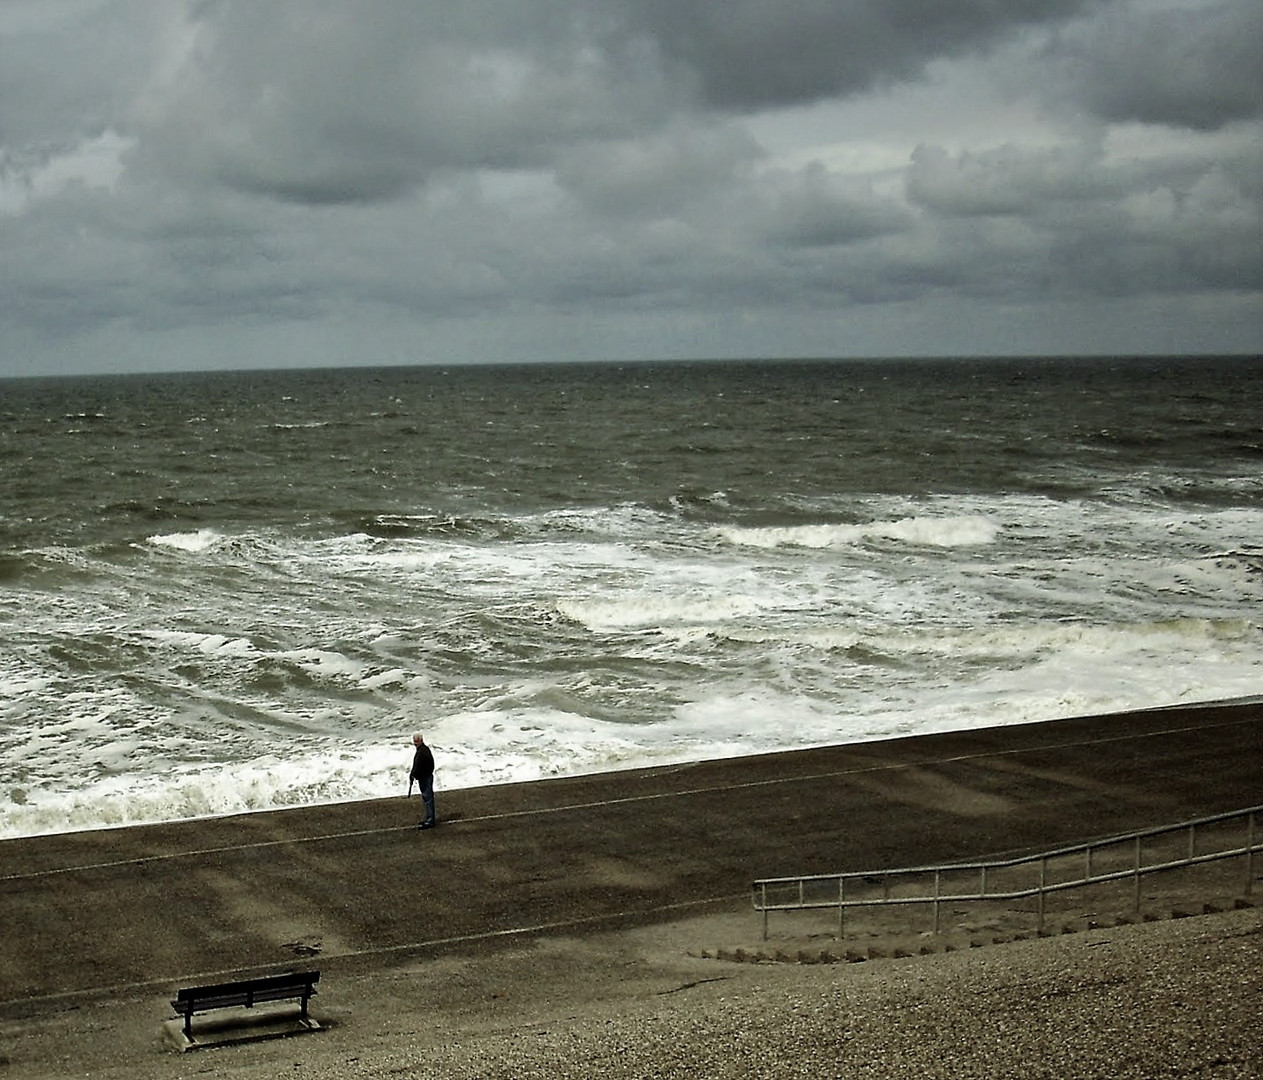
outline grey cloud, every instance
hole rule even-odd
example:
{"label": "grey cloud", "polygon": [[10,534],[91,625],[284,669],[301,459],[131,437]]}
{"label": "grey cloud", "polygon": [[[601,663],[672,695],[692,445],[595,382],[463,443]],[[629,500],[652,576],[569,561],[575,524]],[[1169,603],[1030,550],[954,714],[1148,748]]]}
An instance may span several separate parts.
{"label": "grey cloud", "polygon": [[1059,294],[1120,296],[1205,289],[1257,290],[1263,287],[1263,204],[1257,186],[1246,181],[1262,163],[1258,151],[1247,151],[1224,161],[1188,158],[1147,163],[1109,162],[1099,146],[1088,142],[1077,149],[1046,150],[1005,147],[990,152],[950,154],[940,148],[919,147],[907,176],[909,198],[930,213],[925,223],[943,242],[944,257],[981,287],[993,280],[987,268],[1000,264],[1008,275],[994,278],[1003,293],[1037,289]]}
{"label": "grey cloud", "polygon": [[1102,170],[1099,149],[1082,144],[1035,150],[1006,146],[979,152],[966,151],[953,156],[941,147],[921,146],[914,151],[906,179],[909,198],[923,207],[953,216],[1040,214],[1053,202],[1077,201],[1119,194],[1122,190],[1121,178]]}
{"label": "grey cloud", "polygon": [[1096,0],[959,0],[951,4],[918,0],[728,0],[624,0],[628,17],[695,80],[702,100],[712,107],[737,110],[779,107],[857,92],[888,82],[917,75],[931,60],[977,49],[1030,24],[1053,23],[1097,6]]}
{"label": "grey cloud", "polygon": [[[576,185],[595,170],[579,162],[589,145],[656,136],[676,117],[692,111],[770,108],[844,94],[918,73],[930,60],[980,47],[1031,23],[1056,20],[1092,7],[1096,0],[1020,0],[1000,6],[984,0],[928,5],[919,0],[789,0],[777,5],[758,0],[539,0],[470,0],[464,3],[382,1],[353,5],[320,0],[272,0],[267,5],[220,0],[193,8],[188,32],[195,40],[183,62],[149,97],[147,145],[164,152],[167,166],[213,176],[235,187],[292,202],[326,204],[372,201],[404,195],[443,169],[540,167],[569,152]],[[599,198],[595,177],[587,193]]]}
{"label": "grey cloud", "polygon": [[776,242],[808,248],[848,244],[899,232],[911,226],[913,218],[905,206],[891,197],[875,194],[870,181],[841,176],[831,172],[817,161],[796,172],[775,174],[767,179],[770,205],[767,215],[767,235]]}
{"label": "grey cloud", "polygon": [[506,2],[341,4],[277,0],[265,5],[230,3],[206,4],[188,28],[196,44],[159,94],[147,118],[149,143],[163,153],[168,166],[216,176],[235,187],[289,201],[326,204],[372,201],[402,195],[443,169],[530,169],[577,142],[621,137],[663,119],[669,102],[638,60],[639,43],[627,42],[618,53],[592,43],[591,19],[561,3],[522,5]]}
{"label": "grey cloud", "polygon": [[154,59],[148,34],[136,30],[147,22],[147,16],[137,3],[123,2],[105,8],[95,5],[54,18],[54,5],[29,33],[0,35],[0,145],[59,150],[116,125],[143,86]]}
{"label": "grey cloud", "polygon": [[[515,325],[556,326],[555,339],[602,340],[600,327],[642,326],[691,355],[737,339],[748,312],[774,312],[777,327],[814,326],[819,349],[865,305],[986,303],[1000,325],[1007,305],[1160,295],[1238,314],[1263,290],[1263,145],[1249,116],[1252,76],[1238,54],[1253,18],[1242,4],[1202,2],[1204,38],[1187,38],[1187,54],[1204,59],[1183,69],[1163,47],[1172,18],[1139,14],[1169,0],[959,1],[704,3],[699,0],[276,0],[154,4],[146,0],[108,0],[68,7],[36,33],[7,36],[0,8],[0,343],[64,341],[181,339],[209,355],[220,334],[319,345],[326,328],[394,326],[401,351],[434,333],[481,348],[480,327],[495,322],[511,359]],[[1183,124],[1155,133],[1137,124],[1111,130],[1099,117]],[[994,82],[1020,66],[1011,109]],[[1149,56],[1128,56],[1127,31],[1149,28],[1139,39]],[[824,96],[835,101],[786,113],[775,108]],[[988,148],[993,115],[1008,127]],[[1034,26],[1074,15],[1074,28]],[[888,94],[861,91],[908,77]],[[1221,73],[1204,57],[1222,47]],[[1059,122],[1035,115],[1036,97]]]}
{"label": "grey cloud", "polygon": [[1263,5],[1256,0],[1227,0],[1219,3],[1156,11],[1114,10],[1098,20],[1061,34],[1051,53],[1066,67],[1071,92],[1101,119],[1181,126],[1198,130],[1213,130],[1233,121],[1263,116]]}
{"label": "grey cloud", "polygon": [[100,193],[80,190],[61,195],[54,204],[42,206],[6,221],[2,218],[5,251],[22,253],[20,259],[0,259],[0,325],[25,325],[52,336],[72,334],[132,315],[145,304],[146,252],[112,221],[115,210]]}
{"label": "grey cloud", "polygon": [[762,155],[756,143],[744,130],[733,126],[717,126],[678,122],[638,139],[584,144],[562,154],[557,167],[557,181],[586,207],[602,214],[653,218],[673,215],[699,200],[713,200],[716,189],[727,189],[743,170]]}

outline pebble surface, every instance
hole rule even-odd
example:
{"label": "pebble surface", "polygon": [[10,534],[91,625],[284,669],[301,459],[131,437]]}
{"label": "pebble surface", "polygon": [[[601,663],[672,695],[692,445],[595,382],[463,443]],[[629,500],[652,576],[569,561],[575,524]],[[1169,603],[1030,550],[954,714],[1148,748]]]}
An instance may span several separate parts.
{"label": "pebble surface", "polygon": [[416,961],[392,970],[329,972],[313,1010],[326,1028],[321,1033],[175,1054],[159,1037],[159,1001],[104,1002],[25,1023],[0,1025],[0,1077],[4,1080],[134,1080],[221,1077],[231,1080],[443,1078],[447,1080],[561,1080],[600,1077],[610,1080],[862,1080],[866,1078],[1076,1080],[1255,1080],[1263,1076],[1263,909],[1249,909],[931,954],[839,964],[736,963],[700,958],[696,945],[707,921],[564,940],[543,939],[510,950]]}
{"label": "pebble surface", "polygon": [[451,1077],[749,1078],[910,1077],[926,1078],[1067,1077],[1150,1080],[1157,1077],[1254,1078],[1263,1066],[1263,992],[1260,985],[1263,940],[1257,918],[1251,925],[1192,933],[1186,924],[1134,928],[1086,940],[1069,937],[871,965],[780,969],[738,988],[719,983],[696,987],[691,1000],[604,1016],[601,1011],[550,1027],[433,1051],[425,1058],[436,1074]]}
{"label": "pebble surface", "polygon": [[838,965],[728,964],[717,961],[644,958],[634,940],[616,948],[585,943],[490,961],[499,968],[419,965],[376,990],[381,999],[358,1008],[320,1036],[187,1055],[152,1075],[255,1078],[289,1076],[311,1079],[442,1077],[448,1080],[566,1080],[572,1078],[695,1080],[914,1078],[919,1080],[991,1078],[1253,1080],[1263,1075],[1263,911],[1248,910],[923,956]]}

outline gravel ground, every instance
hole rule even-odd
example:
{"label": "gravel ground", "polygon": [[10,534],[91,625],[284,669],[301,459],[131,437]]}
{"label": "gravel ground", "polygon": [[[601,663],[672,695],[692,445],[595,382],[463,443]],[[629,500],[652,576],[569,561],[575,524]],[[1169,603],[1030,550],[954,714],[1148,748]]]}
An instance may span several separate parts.
{"label": "gravel ground", "polygon": [[8,1031],[2,1079],[230,1077],[239,1080],[432,1077],[512,1080],[581,1078],[739,1078],[1073,1078],[1257,1078],[1263,1068],[1263,911],[1252,909],[924,956],[836,965],[737,964],[689,956],[705,939],[707,920],[565,941],[547,941],[482,956],[437,958],[378,973],[327,973],[315,1010],[327,1029],[319,1034],[177,1054],[160,1044],[160,1003],[145,1001],[82,1009]]}
{"label": "gravel ground", "polygon": [[744,979],[706,983],[611,1012],[596,1005],[577,1017],[479,1038],[365,1069],[364,1076],[401,1075],[393,1069],[413,1063],[446,1077],[775,1078],[882,1077],[954,1078],[991,1077],[1059,1078],[1257,1077],[1263,1064],[1260,919],[1253,915],[1135,927],[931,957],[830,967],[760,967]]}

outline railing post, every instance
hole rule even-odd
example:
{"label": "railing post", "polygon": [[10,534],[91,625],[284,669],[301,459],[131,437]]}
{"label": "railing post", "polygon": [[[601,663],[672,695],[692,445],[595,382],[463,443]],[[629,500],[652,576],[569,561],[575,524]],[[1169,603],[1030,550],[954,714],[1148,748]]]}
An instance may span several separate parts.
{"label": "railing post", "polygon": [[845,897],[844,889],[845,885],[845,877],[840,875],[838,887],[838,940],[843,940],[845,931],[844,915],[845,907],[844,903]]}
{"label": "railing post", "polygon": [[934,922],[933,933],[938,934],[940,930],[940,907],[941,881],[941,871],[936,868],[934,878],[934,899],[933,904]]}
{"label": "railing post", "polygon": [[1086,880],[1089,881],[1093,878],[1093,848],[1090,843],[1086,848],[1085,854],[1086,858]]}
{"label": "railing post", "polygon": [[1141,848],[1142,844],[1141,837],[1137,834],[1134,841],[1134,903],[1135,911],[1139,913],[1141,906]]}
{"label": "railing post", "polygon": [[760,884],[760,889],[762,913],[762,936],[764,941],[768,940],[769,926],[769,914],[767,902],[767,886],[765,881]]}
{"label": "railing post", "polygon": [[1045,896],[1047,857],[1041,855],[1040,862],[1038,904],[1038,932],[1042,934],[1045,923]]}
{"label": "railing post", "polygon": [[1195,846],[1196,824],[1190,824],[1188,830],[1188,857],[1190,860],[1195,857]]}
{"label": "railing post", "polygon": [[1255,811],[1251,811],[1248,818],[1247,831],[1247,870],[1244,896],[1251,897],[1254,875],[1254,850],[1256,833],[1255,829],[1256,819]]}

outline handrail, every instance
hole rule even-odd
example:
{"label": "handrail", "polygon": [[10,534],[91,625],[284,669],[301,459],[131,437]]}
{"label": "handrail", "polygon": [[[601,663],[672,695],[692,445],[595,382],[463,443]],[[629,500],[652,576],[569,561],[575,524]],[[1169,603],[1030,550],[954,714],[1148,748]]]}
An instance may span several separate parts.
{"label": "handrail", "polygon": [[[1141,880],[1147,874],[1243,856],[1246,861],[1245,896],[1251,893],[1254,876],[1254,855],[1263,850],[1263,839],[1255,826],[1263,805],[1165,826],[1153,827],[1040,852],[1008,858],[901,868],[760,879],[753,882],[753,907],[763,915],[763,937],[768,938],[768,912],[830,908],[838,909],[838,938],[844,937],[844,912],[849,907],[919,904],[933,904],[935,933],[939,932],[941,904],[985,900],[1007,900],[1039,896],[1039,930],[1044,929],[1045,895],[1101,882],[1134,879],[1135,910],[1141,907]],[[1239,822],[1245,824],[1245,838],[1234,846],[1198,852],[1198,838],[1211,826]],[[1182,854],[1146,864],[1143,859],[1144,842],[1176,835],[1187,831],[1187,846]],[[995,888],[996,874],[1016,868],[1038,868],[1038,879],[1032,883],[1008,888]],[[933,891],[891,895],[908,879],[933,875]],[[944,892],[944,878],[962,875],[978,875],[978,887]],[[1082,856],[1082,869],[1050,881],[1048,872],[1059,863]],[[1128,848],[1128,862],[1120,868],[1103,869],[1099,863],[1124,845]],[[866,895],[864,886],[881,885],[881,896]]]}

